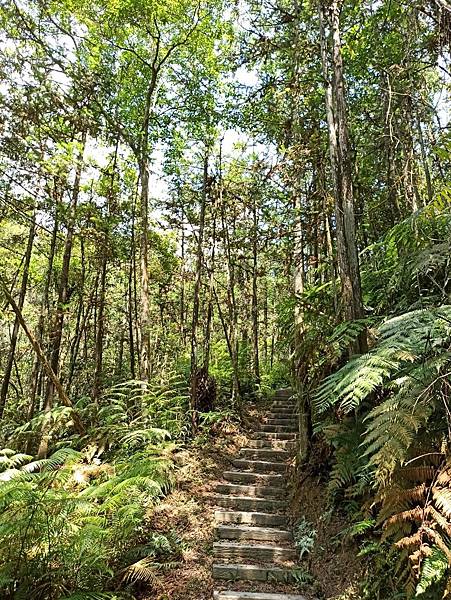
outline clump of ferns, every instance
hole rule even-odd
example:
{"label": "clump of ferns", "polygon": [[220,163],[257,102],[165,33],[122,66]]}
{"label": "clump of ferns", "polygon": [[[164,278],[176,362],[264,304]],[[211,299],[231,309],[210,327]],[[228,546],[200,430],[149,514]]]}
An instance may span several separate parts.
{"label": "clump of ferns", "polygon": [[451,247],[450,239],[451,223],[451,197],[449,188],[437,194],[433,201],[397,224],[384,235],[382,239],[365,250],[362,257],[362,282],[370,303],[377,311],[384,312],[388,310],[405,311],[428,305],[449,302],[450,284],[450,271],[451,263],[449,259]]}
{"label": "clump of ferns", "polygon": [[[145,514],[170,488],[171,461],[145,452],[130,456],[129,460],[119,461],[106,470],[97,464],[89,464],[83,454],[67,448],[59,450],[47,459],[35,460],[29,455],[18,454],[11,450],[4,450],[0,454],[0,595],[41,599],[60,598],[75,590],[90,590],[100,598],[102,591],[112,585],[115,572],[124,559],[128,549],[149,533]],[[153,550],[162,544],[155,541]]]}
{"label": "clump of ferns", "polygon": [[383,527],[382,541],[391,540],[400,554],[398,562],[398,574],[406,583],[408,595],[421,594],[434,585],[446,586],[446,577],[451,561],[451,463],[442,452],[431,452],[418,457],[396,471],[390,483],[380,491],[378,499],[381,503],[379,521]]}
{"label": "clump of ferns", "polygon": [[106,450],[115,451],[122,448],[129,448],[136,449],[161,442],[168,439],[183,436],[187,429],[187,394],[179,375],[168,375],[164,382],[131,380],[114,385],[106,391],[100,401],[96,417],[90,434],[95,440],[101,453]]}
{"label": "clump of ferns", "polygon": [[[420,455],[443,450],[443,439],[451,439],[450,400],[451,350],[451,306],[443,306],[424,310],[417,310],[387,320],[376,329],[377,342],[367,354],[354,357],[341,369],[327,378],[315,394],[314,403],[317,414],[333,411],[343,419],[346,415],[357,414],[364,424],[360,451],[372,470],[374,488],[379,491],[377,499],[383,503],[382,516],[390,505],[391,489],[396,497],[399,491],[395,478],[410,464],[410,469],[416,468],[419,479],[417,487],[423,484],[428,488],[433,480],[427,477],[427,471],[408,462]],[[432,558],[427,553],[435,548],[449,558],[444,549],[449,547],[448,530],[438,533],[449,517],[445,502],[450,492],[442,485],[442,504],[431,503],[426,506],[411,506],[392,513],[388,512],[386,517],[394,525],[399,521],[407,531],[410,518],[422,516],[425,524],[418,537],[416,530],[406,532],[419,547],[407,548],[408,540],[398,544],[402,559],[408,559],[409,572],[408,587],[421,583],[420,571],[423,565],[430,565]],[[346,478],[346,469],[342,469],[344,486],[353,482]],[[430,518],[436,519],[435,525],[431,528]],[[340,447],[335,454],[340,460]],[[438,555],[434,554],[436,564]],[[350,465],[355,472],[356,466]]]}

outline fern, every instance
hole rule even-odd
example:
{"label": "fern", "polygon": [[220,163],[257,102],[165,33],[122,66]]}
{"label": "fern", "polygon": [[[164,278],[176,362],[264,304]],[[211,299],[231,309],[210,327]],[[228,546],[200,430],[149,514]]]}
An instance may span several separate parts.
{"label": "fern", "polygon": [[[0,482],[0,583],[0,595],[14,589],[17,597],[27,597],[26,590],[35,589],[34,598],[47,598],[46,586],[52,581],[53,597],[67,596],[68,589],[91,590],[92,597],[113,597],[112,593],[101,596],[101,590],[109,588],[122,552],[142,531],[146,510],[171,488],[172,462],[153,451],[142,451],[116,463],[114,469],[104,467],[100,464],[88,465],[82,462],[83,455],[69,448],[58,450],[47,459],[25,462],[24,455],[15,455],[8,451],[1,453],[20,468],[4,470]],[[88,596],[80,590],[79,597]],[[155,540],[154,551],[159,544]]]}
{"label": "fern", "polygon": [[436,547],[433,547],[430,554],[425,559],[423,563],[420,578],[416,588],[416,594],[417,596],[427,591],[433,584],[441,581],[448,569],[448,561],[446,555],[441,550]]}
{"label": "fern", "polygon": [[450,332],[451,306],[446,306],[436,309],[415,311],[389,319],[379,326],[374,333],[378,339],[376,346],[365,355],[354,357],[343,367],[324,381],[315,393],[313,400],[317,412],[321,413],[333,406],[338,406],[345,414],[356,409],[377,390],[391,385],[392,380],[396,380],[404,371],[408,373],[412,365],[415,366],[431,353],[447,352],[450,341]]}
{"label": "fern", "polygon": [[294,543],[297,550],[302,561],[304,554],[310,553],[314,546],[317,535],[317,531],[312,527],[314,526],[303,517],[297,524],[294,530]]}

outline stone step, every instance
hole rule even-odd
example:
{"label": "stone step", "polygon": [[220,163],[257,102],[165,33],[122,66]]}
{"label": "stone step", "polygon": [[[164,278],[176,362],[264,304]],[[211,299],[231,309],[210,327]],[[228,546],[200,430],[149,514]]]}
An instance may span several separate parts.
{"label": "stone step", "polygon": [[235,526],[220,525],[216,528],[216,532],[219,539],[253,540],[258,541],[284,542],[292,540],[292,533],[287,530],[261,527],[255,527],[241,525]]}
{"label": "stone step", "polygon": [[225,484],[221,483],[215,487],[216,492],[223,494],[239,495],[243,496],[252,497],[280,498],[286,498],[287,493],[285,488],[266,485],[265,484],[259,485],[240,485],[228,483]]}
{"label": "stone step", "polygon": [[285,450],[290,454],[295,451],[296,447],[296,442],[293,440],[283,440],[261,439],[252,439],[254,440],[249,440],[248,444],[250,448],[256,448],[279,449]]}
{"label": "stone step", "polygon": [[298,424],[297,423],[297,419],[293,418],[272,418],[268,417],[264,419],[264,423],[268,424],[277,425],[285,425],[289,426]]}
{"label": "stone step", "polygon": [[292,569],[285,569],[280,567],[272,566],[266,567],[258,565],[234,564],[213,564],[212,570],[213,578],[222,580],[243,581],[250,581],[286,583],[293,583],[295,579]]}
{"label": "stone step", "polygon": [[258,592],[234,591],[214,591],[213,596],[213,600],[308,600],[305,596],[289,594],[268,593]]}
{"label": "stone step", "polygon": [[286,482],[286,478],[285,475],[281,474],[253,473],[249,471],[225,471],[222,477],[228,481],[239,483],[254,484],[262,484],[272,486],[284,486]]}
{"label": "stone step", "polygon": [[281,440],[296,441],[298,434],[295,432],[277,432],[259,431],[254,433],[253,439],[260,439]]}
{"label": "stone step", "polygon": [[293,400],[289,399],[275,399],[271,404],[271,406],[276,407],[295,407],[297,403],[293,398]]}
{"label": "stone step", "polygon": [[287,397],[277,397],[272,400],[271,405],[282,406],[294,406],[298,404],[297,400],[295,397],[291,396]]}
{"label": "stone step", "polygon": [[287,469],[287,465],[284,463],[268,461],[253,460],[243,459],[234,459],[232,462],[237,469],[250,470],[248,471],[269,473],[272,472],[281,472],[285,473]]}
{"label": "stone step", "polygon": [[298,557],[297,551],[293,548],[260,544],[244,544],[237,542],[229,542],[222,541],[213,543],[213,555],[218,558],[227,559],[250,559],[258,561],[277,563],[277,564],[295,561]]}
{"label": "stone step", "polygon": [[269,423],[265,423],[260,426],[261,432],[282,433],[292,433],[297,432],[297,425],[274,425]]}
{"label": "stone step", "polygon": [[218,506],[235,509],[239,511],[279,511],[285,509],[287,506],[287,502],[282,500],[254,497],[214,494],[209,496],[215,503]]}
{"label": "stone step", "polygon": [[284,461],[288,459],[291,455],[286,450],[280,449],[256,448],[242,448],[240,451],[240,455],[246,458],[265,460],[276,461]]}
{"label": "stone step", "polygon": [[229,511],[217,510],[215,513],[215,522],[221,524],[228,523],[252,525],[263,527],[283,527],[288,525],[288,518],[286,515],[276,514],[271,514],[263,512],[235,511]]}
{"label": "stone step", "polygon": [[274,407],[265,415],[271,418],[296,418],[298,417],[298,413],[290,408],[289,409]]}
{"label": "stone step", "polygon": [[294,390],[291,388],[284,388],[286,389],[282,389],[276,390],[273,397],[275,398],[280,397],[290,397],[294,394]]}

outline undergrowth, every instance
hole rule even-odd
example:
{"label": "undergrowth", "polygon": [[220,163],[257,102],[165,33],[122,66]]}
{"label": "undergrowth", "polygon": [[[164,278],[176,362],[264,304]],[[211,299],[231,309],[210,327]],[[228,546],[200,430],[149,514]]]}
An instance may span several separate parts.
{"label": "undergrowth", "polygon": [[[449,597],[451,590],[451,454],[449,442],[451,431],[450,407],[451,377],[451,300],[449,246],[451,223],[449,194],[443,193],[427,206],[393,228],[381,240],[363,253],[363,283],[368,316],[358,321],[334,325],[333,318],[327,319],[327,303],[331,301],[331,287],[311,285],[299,300],[305,320],[303,326],[307,332],[298,349],[297,362],[305,361],[309,367],[299,389],[310,401],[315,436],[324,440],[329,447],[328,486],[330,503],[346,513],[353,524],[343,534],[353,538],[370,566],[361,587],[362,598],[394,600],[415,597],[432,600]],[[362,355],[349,355],[349,348],[362,332],[366,333],[370,349]]]}

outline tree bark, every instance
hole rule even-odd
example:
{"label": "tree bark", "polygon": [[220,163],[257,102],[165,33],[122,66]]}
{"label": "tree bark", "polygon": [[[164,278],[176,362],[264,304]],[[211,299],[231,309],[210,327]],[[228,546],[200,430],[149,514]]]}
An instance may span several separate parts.
{"label": "tree bark", "polygon": [[152,103],[156,89],[158,72],[154,67],[152,71],[152,76],[148,87],[141,131],[141,141],[138,159],[141,185],[140,204],[140,255],[141,277],[140,300],[140,376],[143,381],[148,381],[150,377],[150,312],[149,289],[149,221],[148,215],[149,191],[149,129],[152,110]]}

